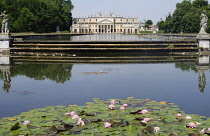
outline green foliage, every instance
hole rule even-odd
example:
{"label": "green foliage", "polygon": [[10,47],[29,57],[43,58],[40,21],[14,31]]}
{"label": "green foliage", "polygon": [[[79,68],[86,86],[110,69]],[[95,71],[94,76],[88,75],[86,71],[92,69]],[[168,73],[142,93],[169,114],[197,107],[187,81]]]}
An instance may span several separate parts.
{"label": "green foliage", "polygon": [[145,27],[149,28],[149,26],[153,24],[152,20],[147,20],[145,23]]}
{"label": "green foliage", "polygon": [[55,32],[56,30],[56,26],[60,26],[61,31],[62,30],[68,30],[71,24],[71,11],[73,8],[73,4],[72,6],[71,0],[5,0],[0,0],[0,8],[2,11],[6,10],[8,15],[10,19],[9,21],[10,25],[9,25],[11,33],[12,32],[37,32],[41,33],[46,32]]}
{"label": "green foliage", "polygon": [[48,79],[56,82],[57,83],[63,83],[69,80],[70,80],[71,76],[71,72],[72,68],[73,65],[63,64],[53,64],[49,65],[45,64],[24,64],[20,65],[16,65],[12,70],[11,68],[11,77],[13,77],[19,75],[24,75],[24,76],[32,78],[36,80],[43,80]]}
{"label": "green foliage", "polygon": [[152,31],[140,31],[140,33],[150,34],[154,32]]}
{"label": "green foliage", "polygon": [[167,46],[167,48],[172,49],[174,48],[174,45],[171,45]]}
{"label": "green foliage", "polygon": [[192,70],[196,72],[197,73],[198,72],[197,68],[196,68],[194,63],[188,63],[178,62],[180,63],[175,63],[175,68],[178,68],[182,70],[183,71],[188,71]]}
{"label": "green foliage", "polygon": [[[207,15],[210,19],[210,6],[207,0],[196,0],[192,1],[188,0],[183,0],[183,2],[179,3],[177,3],[176,8],[173,14],[170,14],[170,12],[165,21],[158,22],[157,26],[158,25],[160,30],[164,30],[164,32],[169,33],[169,32],[176,33],[184,32],[185,33],[198,33],[200,30],[200,16],[203,10],[205,10],[207,11]],[[208,20],[209,24],[208,22],[207,32],[210,32],[210,20]]]}
{"label": "green foliage", "polygon": [[[178,106],[171,103],[165,102],[167,101],[158,102],[147,99],[148,100],[140,99],[134,99],[133,97],[129,97],[126,99],[116,99],[114,109],[109,109],[110,101],[104,101],[97,98],[92,99],[95,102],[88,102],[86,106],[69,105],[68,107],[64,106],[51,106],[40,109],[35,109],[28,112],[24,112],[17,116],[12,117],[8,117],[0,119],[0,134],[3,135],[80,135],[85,136],[96,135],[100,136],[108,135],[123,136],[121,135],[131,136],[135,135],[156,136],[181,135],[179,136],[194,135],[205,135],[199,132],[203,129],[205,134],[209,134],[210,132],[209,128],[210,124],[210,119],[205,117],[193,114],[187,114],[179,109]],[[72,111],[78,115],[83,124],[77,119],[72,118]],[[125,103],[129,106],[124,110],[119,110]],[[195,127],[188,127],[189,123],[195,124]],[[106,121],[110,126],[106,127],[103,125]],[[30,124],[23,124],[27,122]],[[178,116],[178,114],[182,116]]]}

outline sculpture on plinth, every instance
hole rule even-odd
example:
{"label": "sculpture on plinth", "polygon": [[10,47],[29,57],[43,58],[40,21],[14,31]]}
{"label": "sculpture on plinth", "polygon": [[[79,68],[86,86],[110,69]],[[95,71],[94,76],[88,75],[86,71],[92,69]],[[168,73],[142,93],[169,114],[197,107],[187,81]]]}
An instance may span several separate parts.
{"label": "sculpture on plinth", "polygon": [[8,23],[9,18],[8,17],[6,13],[6,11],[2,11],[4,12],[1,12],[0,16],[2,16],[3,17],[1,30],[2,34],[5,33],[5,34],[9,34]]}
{"label": "sculpture on plinth", "polygon": [[206,15],[206,11],[204,10],[201,15],[200,18],[201,19],[200,26],[201,28],[199,34],[207,34],[206,31],[207,26],[208,22],[208,16]]}
{"label": "sculpture on plinth", "polygon": [[197,39],[199,47],[201,50],[202,51],[209,50],[210,46],[210,36],[206,31],[208,22],[208,18],[206,14],[206,11],[204,10],[201,15],[200,18],[201,19],[200,26],[200,28],[201,26],[200,31],[197,36]]}

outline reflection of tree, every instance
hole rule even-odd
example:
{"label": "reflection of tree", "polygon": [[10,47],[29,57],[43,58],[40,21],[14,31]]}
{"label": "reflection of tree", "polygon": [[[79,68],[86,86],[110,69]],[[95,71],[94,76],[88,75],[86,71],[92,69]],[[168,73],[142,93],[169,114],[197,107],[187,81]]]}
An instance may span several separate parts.
{"label": "reflection of tree", "polygon": [[56,82],[57,83],[63,83],[68,80],[70,80],[71,76],[72,64],[20,64],[22,65],[17,65],[11,69],[11,77],[13,77],[19,75],[24,75],[28,77],[33,78],[36,80],[43,80],[48,79]]}
{"label": "reflection of tree", "polygon": [[188,62],[190,63],[182,62],[177,62],[179,63],[175,63],[175,68],[179,68],[183,71],[188,71],[192,70],[196,72],[197,74],[198,71],[196,67],[195,68],[195,63],[192,63]]}

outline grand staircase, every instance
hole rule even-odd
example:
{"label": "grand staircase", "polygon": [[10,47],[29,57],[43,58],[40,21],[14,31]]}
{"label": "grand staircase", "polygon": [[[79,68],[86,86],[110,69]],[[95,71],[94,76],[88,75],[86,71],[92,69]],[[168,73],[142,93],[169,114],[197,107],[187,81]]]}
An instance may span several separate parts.
{"label": "grand staircase", "polygon": [[71,53],[82,52],[197,52],[198,50],[198,45],[196,41],[192,40],[191,41],[187,40],[182,40],[184,41],[13,41],[11,48],[10,47],[11,52],[47,52],[63,52],[67,53],[67,52]]}

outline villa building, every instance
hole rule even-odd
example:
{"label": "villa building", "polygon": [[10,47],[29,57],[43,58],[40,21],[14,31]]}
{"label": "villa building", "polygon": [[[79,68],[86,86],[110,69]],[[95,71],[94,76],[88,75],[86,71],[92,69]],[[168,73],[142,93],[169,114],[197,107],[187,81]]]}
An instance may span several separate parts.
{"label": "villa building", "polygon": [[98,16],[83,18],[74,18],[70,30],[73,33],[125,33],[130,34],[137,33],[140,31],[144,30],[144,24],[138,22],[138,18],[127,18],[114,16],[113,12],[108,15],[103,15],[99,11]]}

